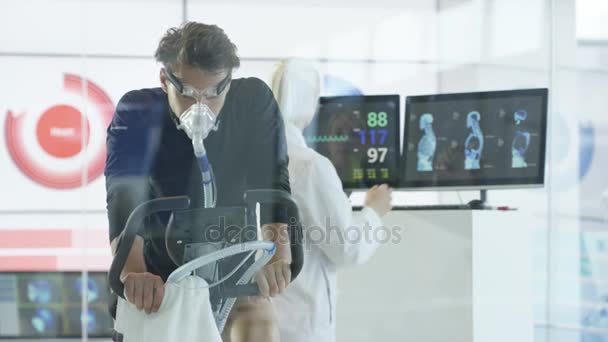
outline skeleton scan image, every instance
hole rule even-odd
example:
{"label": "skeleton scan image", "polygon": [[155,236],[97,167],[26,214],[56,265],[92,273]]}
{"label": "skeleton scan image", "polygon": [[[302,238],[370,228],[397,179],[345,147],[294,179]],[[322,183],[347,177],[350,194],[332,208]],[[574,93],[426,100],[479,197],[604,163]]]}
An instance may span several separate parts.
{"label": "skeleton scan image", "polygon": [[481,117],[480,113],[476,111],[468,112],[466,123],[467,126],[471,131],[465,141],[465,170],[476,170],[480,169],[480,161],[483,150],[484,141],[484,137],[480,127],[480,123]]}
{"label": "skeleton scan image", "polygon": [[423,135],[419,141],[417,155],[418,159],[417,168],[418,171],[433,171],[433,161],[436,149],[436,137],[433,128],[433,115],[429,113],[426,113],[421,115],[419,123],[420,130],[423,131]]}
{"label": "skeleton scan image", "polygon": [[528,116],[527,111],[523,110],[519,110],[514,113],[515,129],[515,135],[513,139],[512,146],[512,168],[525,168],[529,165],[526,163],[525,156],[527,150],[528,150],[530,143],[530,133],[521,127]]}
{"label": "skeleton scan image", "polygon": [[547,89],[524,89],[514,90],[411,96],[406,97],[405,123],[400,185],[404,188],[419,188],[499,186],[506,186],[542,184],[544,175],[544,164],[547,106]]}

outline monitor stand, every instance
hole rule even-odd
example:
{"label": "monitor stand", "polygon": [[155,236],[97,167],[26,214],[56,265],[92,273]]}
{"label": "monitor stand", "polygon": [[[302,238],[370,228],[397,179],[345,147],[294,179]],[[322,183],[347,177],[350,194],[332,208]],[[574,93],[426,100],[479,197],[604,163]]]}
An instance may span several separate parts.
{"label": "monitor stand", "polygon": [[487,203],[487,190],[483,189],[484,190],[480,190],[480,199],[475,199],[468,202],[468,206],[472,209],[480,210],[487,209],[491,209],[491,208]]}

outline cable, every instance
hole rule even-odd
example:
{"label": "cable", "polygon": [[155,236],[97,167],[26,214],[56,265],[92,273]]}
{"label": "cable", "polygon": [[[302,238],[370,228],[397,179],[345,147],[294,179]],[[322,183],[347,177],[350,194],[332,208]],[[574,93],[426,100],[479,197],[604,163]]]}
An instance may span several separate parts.
{"label": "cable", "polygon": [[235,267],[234,267],[232,271],[227,275],[223,278],[219,280],[214,283],[208,285],[209,289],[225,281],[234,275],[245,263],[256,251],[252,251]]}
{"label": "cable", "polygon": [[[241,285],[250,282],[253,277],[258,270],[262,269],[267,262],[271,259],[274,254],[276,250],[276,246],[271,250],[263,249],[263,255],[257,260],[250,267],[241,277],[237,282],[237,285]],[[216,320],[220,333],[223,333],[228,317],[236,301],[236,298],[231,298],[226,301],[226,308],[223,307],[218,314]]]}
{"label": "cable", "polygon": [[242,243],[209,253],[192,260],[182,265],[172,272],[170,276],[168,277],[167,282],[178,282],[187,276],[191,275],[192,271],[216,261],[224,258],[240,254],[245,252],[254,251],[261,249],[270,251],[274,254],[276,247],[273,242],[267,241],[252,241]]}

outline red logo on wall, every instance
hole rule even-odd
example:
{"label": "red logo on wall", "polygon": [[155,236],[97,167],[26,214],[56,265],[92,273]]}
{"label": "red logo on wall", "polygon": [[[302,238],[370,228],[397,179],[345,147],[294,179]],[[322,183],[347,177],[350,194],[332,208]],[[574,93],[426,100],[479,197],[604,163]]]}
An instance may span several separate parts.
{"label": "red logo on wall", "polygon": [[82,186],[84,178],[90,183],[104,172],[106,154],[105,143],[105,129],[111,121],[114,109],[114,105],[108,95],[95,83],[75,75],[65,74],[63,81],[64,90],[83,99],[89,116],[84,115],[80,110],[70,104],[57,104],[48,108],[34,120],[25,113],[7,112],[5,126],[5,134],[8,150],[17,167],[32,180],[44,186],[59,189],[67,189]]}

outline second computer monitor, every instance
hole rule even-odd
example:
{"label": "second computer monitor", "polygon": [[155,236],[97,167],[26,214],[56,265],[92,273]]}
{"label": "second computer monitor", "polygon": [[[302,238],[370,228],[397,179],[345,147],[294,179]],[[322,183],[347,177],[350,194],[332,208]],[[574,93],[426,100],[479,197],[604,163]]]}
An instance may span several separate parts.
{"label": "second computer monitor", "polygon": [[401,183],[401,188],[460,188],[477,189],[501,187],[519,187],[542,186],[544,178],[547,102],[547,89],[530,89],[523,90],[416,96],[407,97],[406,104]]}
{"label": "second computer monitor", "polygon": [[335,167],[345,189],[366,189],[373,185],[386,183],[394,187],[398,185],[399,167],[399,95],[379,95],[377,96],[353,96],[325,97],[321,98],[318,111],[312,123],[305,129],[304,134],[307,144],[312,148],[329,159]]}

